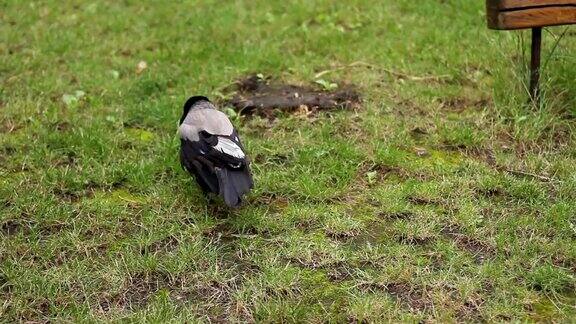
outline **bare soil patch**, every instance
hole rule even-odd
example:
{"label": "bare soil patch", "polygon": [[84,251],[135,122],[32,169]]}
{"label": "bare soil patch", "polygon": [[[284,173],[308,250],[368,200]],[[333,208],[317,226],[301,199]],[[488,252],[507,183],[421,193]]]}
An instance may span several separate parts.
{"label": "bare soil patch", "polygon": [[402,244],[416,246],[424,246],[429,244],[433,242],[435,238],[431,237],[423,237],[404,234],[402,234],[397,237],[397,241]]}
{"label": "bare soil patch", "polygon": [[234,87],[235,95],[227,103],[234,107],[241,115],[259,115],[268,118],[274,118],[277,111],[296,112],[304,113],[307,115],[312,114],[318,111],[341,109],[347,109],[357,107],[361,100],[359,92],[351,85],[344,85],[335,90],[331,91],[320,90],[312,86],[305,86],[288,84],[284,84],[274,80],[255,75],[251,75],[235,82]]}
{"label": "bare soil patch", "polygon": [[326,229],[325,232],[326,236],[327,236],[334,240],[339,241],[345,242],[359,235],[360,231],[355,229],[345,230],[339,231],[341,230]]}
{"label": "bare soil patch", "polygon": [[0,227],[0,232],[5,236],[9,236],[14,235],[21,231],[23,227],[21,223],[17,221],[13,220],[6,220]]}
{"label": "bare soil patch", "polygon": [[386,284],[372,283],[364,283],[360,285],[360,289],[368,291],[382,291],[388,293],[397,300],[404,306],[408,308],[412,311],[424,311],[432,308],[433,305],[431,299],[427,297],[425,293],[421,288],[413,286],[407,283],[390,283]]}
{"label": "bare soil patch", "polygon": [[170,235],[163,239],[154,242],[149,245],[142,247],[140,251],[142,255],[148,254],[165,253],[172,251],[176,249],[180,243],[178,239],[174,236]]}
{"label": "bare soil patch", "polygon": [[99,303],[101,310],[106,312],[113,308],[126,309],[134,309],[145,305],[151,295],[157,292],[164,287],[175,285],[167,275],[159,273],[155,273],[147,274],[143,273],[141,274],[137,274],[129,278],[126,283],[125,289],[121,292],[112,296],[102,296]]}
{"label": "bare soil patch", "polygon": [[475,99],[464,97],[452,97],[450,98],[445,98],[440,101],[441,108],[449,111],[458,113],[463,111],[469,108],[475,108],[479,109],[482,108],[487,107],[491,104],[489,99],[485,98]]}
{"label": "bare soil patch", "polygon": [[491,258],[495,256],[496,252],[494,247],[485,242],[480,241],[465,234],[463,232],[460,228],[454,225],[449,225],[442,230],[442,233],[447,237],[456,243],[457,247],[461,249],[467,251],[472,254],[477,262],[482,262],[486,259]]}
{"label": "bare soil patch", "polygon": [[13,288],[13,286],[5,275],[1,274],[0,275],[0,292],[3,293],[8,293],[12,292]]}
{"label": "bare soil patch", "polygon": [[417,205],[435,205],[437,206],[442,205],[442,201],[432,198],[420,196],[412,196],[407,198],[410,203]]}
{"label": "bare soil patch", "polygon": [[327,269],[327,278],[332,282],[337,282],[335,283],[341,282],[352,279],[354,277],[353,273],[354,269],[345,263],[338,263]]}
{"label": "bare soil patch", "polygon": [[414,218],[414,213],[409,211],[401,211],[397,212],[382,212],[378,213],[378,217],[382,219],[389,220],[408,220]]}
{"label": "bare soil patch", "polygon": [[[57,196],[61,200],[72,203],[78,202],[81,198],[92,198],[97,191],[104,190],[112,190],[121,188],[125,183],[127,179],[125,178],[121,178],[109,184],[102,183],[98,183],[91,181],[85,184],[79,189],[66,187],[57,187],[52,190],[53,194]],[[75,163],[73,157],[71,163]]]}
{"label": "bare soil patch", "polygon": [[404,181],[411,178],[422,179],[427,178],[427,175],[409,171],[400,167],[387,165],[379,163],[365,162],[359,166],[356,178],[359,185],[363,186],[367,186],[381,182],[390,179],[397,179],[400,181]]}

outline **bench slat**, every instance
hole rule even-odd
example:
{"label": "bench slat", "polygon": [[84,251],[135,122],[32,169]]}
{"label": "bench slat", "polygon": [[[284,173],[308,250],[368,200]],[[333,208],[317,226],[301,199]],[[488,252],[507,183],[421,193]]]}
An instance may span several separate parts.
{"label": "bench slat", "polygon": [[494,29],[507,30],[540,27],[572,24],[576,24],[576,4],[573,6],[566,6],[548,7],[534,8],[510,11],[499,11],[489,10],[487,18],[488,18],[488,27]]}
{"label": "bench slat", "polygon": [[488,6],[498,10],[510,10],[529,7],[551,6],[568,5],[576,5],[576,0],[488,0]]}

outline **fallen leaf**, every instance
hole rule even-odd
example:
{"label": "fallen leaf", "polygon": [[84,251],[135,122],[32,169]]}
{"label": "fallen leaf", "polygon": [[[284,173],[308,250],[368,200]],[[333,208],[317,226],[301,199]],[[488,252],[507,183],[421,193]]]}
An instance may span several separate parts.
{"label": "fallen leaf", "polygon": [[322,79],[319,79],[314,82],[320,85],[327,91],[333,90],[337,88],[338,88],[338,84],[327,81]]}
{"label": "fallen leaf", "polygon": [[371,171],[366,173],[368,183],[370,184],[374,184],[376,180],[377,174],[378,174],[377,171]]}
{"label": "fallen leaf", "polygon": [[63,101],[65,105],[69,106],[78,101],[78,100],[74,95],[68,94],[64,94],[62,97],[62,101]]}
{"label": "fallen leaf", "polygon": [[424,157],[429,155],[429,153],[426,149],[422,148],[417,148],[419,147],[415,148],[416,155],[420,157]]}
{"label": "fallen leaf", "polygon": [[229,107],[225,107],[223,111],[228,117],[232,119],[236,119],[238,117],[238,113],[233,109]]}
{"label": "fallen leaf", "polygon": [[76,90],[75,92],[75,96],[78,100],[84,97],[85,96],[85,92],[81,90]]}
{"label": "fallen leaf", "polygon": [[148,66],[146,62],[144,61],[140,61],[137,65],[136,69],[136,73],[139,74],[140,74],[145,70],[146,70]]}
{"label": "fallen leaf", "polygon": [[117,79],[120,77],[120,73],[116,70],[110,70],[109,73],[112,77],[112,78]]}
{"label": "fallen leaf", "polygon": [[66,106],[71,106],[75,104],[81,99],[85,96],[85,92],[81,90],[77,90],[73,93],[75,94],[65,94],[62,96],[62,100]]}
{"label": "fallen leaf", "polygon": [[300,105],[297,110],[295,114],[299,116],[305,117],[309,115],[310,115],[311,112],[308,106],[306,105]]}

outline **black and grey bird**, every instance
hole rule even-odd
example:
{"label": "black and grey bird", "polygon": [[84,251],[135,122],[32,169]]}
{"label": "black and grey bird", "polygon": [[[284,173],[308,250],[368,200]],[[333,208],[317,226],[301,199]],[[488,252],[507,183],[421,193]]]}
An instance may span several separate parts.
{"label": "black and grey bird", "polygon": [[253,182],[248,159],[237,132],[226,115],[215,107],[208,98],[201,96],[193,96],[186,101],[180,121],[179,134],[181,142],[180,153],[181,166],[197,179],[196,180],[205,194],[214,193],[220,195],[228,206],[233,207],[239,206],[243,195],[247,194],[253,187]]}

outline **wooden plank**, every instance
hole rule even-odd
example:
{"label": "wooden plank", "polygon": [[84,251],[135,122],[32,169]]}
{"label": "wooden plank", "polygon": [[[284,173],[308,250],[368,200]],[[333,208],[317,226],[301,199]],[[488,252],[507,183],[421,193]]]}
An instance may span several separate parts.
{"label": "wooden plank", "polygon": [[488,27],[494,29],[507,30],[540,27],[572,24],[576,24],[576,5],[572,6],[548,7],[526,9],[520,10],[496,12],[490,9],[487,16],[488,20]]}
{"label": "wooden plank", "polygon": [[576,0],[487,0],[488,6],[498,10],[506,10],[523,8],[530,7],[551,6],[572,5],[576,5]]}

